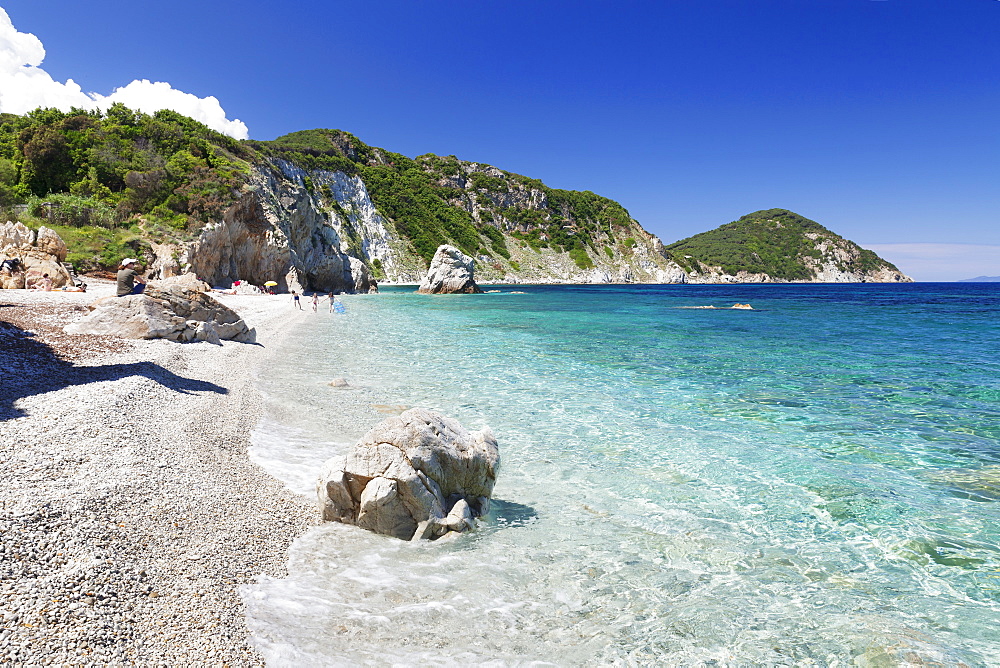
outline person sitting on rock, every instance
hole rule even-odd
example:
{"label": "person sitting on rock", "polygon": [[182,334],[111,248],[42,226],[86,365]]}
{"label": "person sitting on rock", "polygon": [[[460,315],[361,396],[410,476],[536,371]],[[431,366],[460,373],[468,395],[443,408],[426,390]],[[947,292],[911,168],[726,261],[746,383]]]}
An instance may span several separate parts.
{"label": "person sitting on rock", "polygon": [[36,280],[33,285],[33,289],[40,291],[51,291],[52,287],[52,280],[47,272],[41,278]]}
{"label": "person sitting on rock", "polygon": [[125,296],[142,293],[146,287],[145,280],[139,275],[135,268],[138,259],[130,258],[125,258],[119,267],[117,275],[117,297]]}

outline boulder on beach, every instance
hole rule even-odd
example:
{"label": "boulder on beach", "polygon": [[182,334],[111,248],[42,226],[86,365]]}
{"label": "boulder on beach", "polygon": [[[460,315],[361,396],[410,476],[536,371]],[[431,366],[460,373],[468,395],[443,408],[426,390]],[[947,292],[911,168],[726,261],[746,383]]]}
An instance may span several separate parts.
{"label": "boulder on beach", "polygon": [[202,341],[218,343],[222,340],[234,340],[244,342],[254,342],[257,334],[233,310],[196,288],[175,285],[167,288],[148,287],[143,294],[120,297],[112,296],[99,299],[88,306],[91,313],[63,328],[65,332],[73,334],[89,334],[118,336],[123,338],[144,339],[163,338],[177,342]]}
{"label": "boulder on beach", "polygon": [[379,533],[403,539],[435,539],[451,532],[461,532],[475,527],[475,518],[487,514],[500,462],[498,445],[489,427],[470,433],[459,422],[428,409],[414,408],[379,423],[363,437],[346,457],[335,457],[326,462],[317,484],[318,499],[323,519],[351,524]]}
{"label": "boulder on beach", "polygon": [[0,271],[0,289],[10,289],[33,288],[41,284],[46,273],[51,280],[51,287],[58,288],[72,284],[72,279],[67,269],[63,266],[67,253],[66,245],[56,232],[43,226],[36,231],[28,228],[19,222],[8,221],[0,227],[0,264],[7,260],[18,260],[17,271],[11,271],[8,264]]}
{"label": "boulder on beach", "polygon": [[474,260],[453,246],[447,245],[440,245],[432,260],[426,277],[418,289],[418,293],[428,294],[483,293],[474,280]]}
{"label": "boulder on beach", "polygon": [[195,274],[189,272],[149,282],[150,288],[156,288],[162,290],[174,290],[179,289],[200,292],[207,292],[211,290],[211,286],[207,283],[198,279]]}
{"label": "boulder on beach", "polygon": [[55,231],[43,226],[37,231],[35,239],[35,247],[40,251],[55,258],[55,261],[60,263],[65,261],[68,253],[68,249],[65,243]]}

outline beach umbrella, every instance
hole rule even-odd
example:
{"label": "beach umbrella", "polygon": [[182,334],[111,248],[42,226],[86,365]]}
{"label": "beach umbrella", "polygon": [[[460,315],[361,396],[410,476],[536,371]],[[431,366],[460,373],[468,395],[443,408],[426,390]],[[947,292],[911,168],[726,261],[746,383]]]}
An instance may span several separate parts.
{"label": "beach umbrella", "polygon": [[276,286],[277,284],[277,282],[273,281],[268,281],[264,283],[264,286]]}

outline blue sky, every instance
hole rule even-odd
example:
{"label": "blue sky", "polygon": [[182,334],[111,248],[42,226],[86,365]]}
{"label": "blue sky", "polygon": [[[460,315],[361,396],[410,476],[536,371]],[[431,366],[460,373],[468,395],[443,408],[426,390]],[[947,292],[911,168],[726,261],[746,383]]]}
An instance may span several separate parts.
{"label": "blue sky", "polygon": [[620,201],[643,226],[669,243],[765,208],[789,208],[885,256],[918,280],[952,280],[1000,272],[1000,2],[993,0],[759,0],[461,2],[429,0],[237,3],[179,0],[169,3],[70,2],[61,0],[0,0],[16,32],[33,34],[45,47],[44,61],[33,64],[61,85],[72,79],[84,92],[107,96],[138,80],[168,83],[198,105],[212,95],[219,103],[205,113],[244,123],[251,138],[268,139],[297,130],[326,126],[350,131],[366,142],[412,156],[425,153],[452,154],[537,178],[554,187],[593,191]]}

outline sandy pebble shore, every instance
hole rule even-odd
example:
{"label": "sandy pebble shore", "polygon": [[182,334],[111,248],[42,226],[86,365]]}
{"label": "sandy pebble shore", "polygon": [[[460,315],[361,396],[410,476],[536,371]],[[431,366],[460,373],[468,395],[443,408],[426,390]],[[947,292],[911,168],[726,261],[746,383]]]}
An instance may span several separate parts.
{"label": "sandy pebble shore", "polygon": [[222,296],[257,332],[261,345],[135,341],[63,334],[60,327],[85,313],[85,304],[112,291],[109,283],[99,283],[86,294],[0,290],[0,568],[0,665],[262,665],[262,660],[250,644],[238,587],[260,575],[282,576],[289,543],[317,521],[316,509],[249,462],[246,443],[260,411],[259,397],[252,383],[252,369],[266,363],[269,346],[301,317],[283,297]]}

